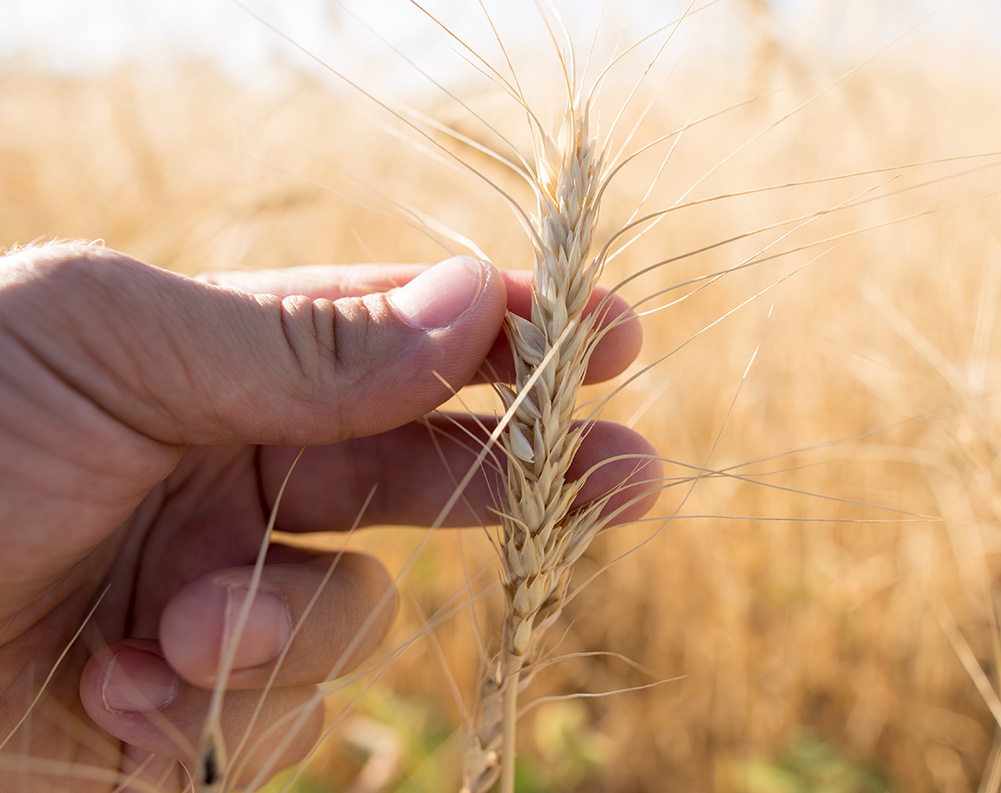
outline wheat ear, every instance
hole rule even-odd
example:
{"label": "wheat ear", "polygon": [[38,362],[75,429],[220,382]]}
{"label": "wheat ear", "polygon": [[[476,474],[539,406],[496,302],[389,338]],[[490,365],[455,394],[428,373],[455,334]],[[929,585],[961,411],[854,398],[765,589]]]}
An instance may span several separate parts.
{"label": "wheat ear", "polygon": [[602,180],[603,151],[588,129],[588,106],[572,95],[558,137],[539,134],[535,166],[537,209],[532,218],[534,277],[531,321],[509,314],[506,327],[515,358],[515,385],[498,387],[507,408],[516,407],[503,439],[508,463],[499,507],[502,532],[501,562],[506,608],[501,650],[487,667],[481,680],[476,720],[467,745],[464,793],[486,793],[500,775],[502,793],[513,791],[515,725],[519,690],[527,683],[543,632],[562,613],[572,566],[604,523],[598,503],[580,510],[571,509],[581,483],[567,480],[568,469],[588,427],[572,424],[576,402],[595,337],[596,317],[583,314],[601,270],[601,258],[589,258]]}

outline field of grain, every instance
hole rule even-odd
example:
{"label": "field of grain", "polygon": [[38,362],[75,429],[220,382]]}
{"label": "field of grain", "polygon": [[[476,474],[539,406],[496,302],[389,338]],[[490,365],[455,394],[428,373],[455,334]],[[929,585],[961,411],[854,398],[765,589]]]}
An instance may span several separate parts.
{"label": "field of grain", "polygon": [[[694,46],[642,90],[618,128],[620,145],[635,147],[690,124],[647,195],[673,138],[623,170],[604,202],[600,229],[607,239],[642,203],[646,212],[679,205],[609,266],[607,284],[669,259],[622,288],[644,310],[645,350],[600,414],[643,431],[666,460],[663,498],[647,521],[601,534],[576,569],[576,593],[550,640],[563,661],[540,672],[521,722],[520,788],[524,793],[698,791],[725,793],[1001,791],[1001,744],[995,745],[1001,638],[995,613],[1001,530],[1001,158],[1001,62],[955,41],[929,45],[921,32],[901,30],[903,45],[850,49],[811,47],[770,25],[767,3],[747,3],[699,24],[731,26],[729,59],[708,65]],[[499,266],[528,268],[532,250],[502,200],[433,148],[432,137],[526,201],[527,194],[470,143],[498,144],[472,116],[470,107],[524,142],[524,120],[481,79],[455,83],[468,107],[435,93],[419,96],[418,110],[470,137],[456,144],[434,130],[423,139],[356,93],[312,71],[284,69],[261,85],[237,82],[198,62],[151,70],[134,63],[99,75],[53,74],[28,57],[0,63],[0,248],[52,237],[93,239],[159,266],[184,272],[315,263],[438,261],[449,254],[420,228],[424,215],[471,240]],[[495,623],[498,607],[491,547],[475,529],[436,533],[401,583],[403,610],[376,676],[332,695],[331,712],[351,711],[296,783],[299,791],[440,791],[457,789],[459,733],[478,673],[477,630]],[[408,564],[422,534],[387,526],[350,539],[399,570]],[[600,96],[604,128],[640,69],[633,62]],[[466,403],[496,411],[491,393],[470,394]],[[543,53],[546,79],[558,79],[553,50]],[[747,261],[759,262],[710,282],[705,277]],[[586,392],[596,402],[611,392],[607,383]]]}

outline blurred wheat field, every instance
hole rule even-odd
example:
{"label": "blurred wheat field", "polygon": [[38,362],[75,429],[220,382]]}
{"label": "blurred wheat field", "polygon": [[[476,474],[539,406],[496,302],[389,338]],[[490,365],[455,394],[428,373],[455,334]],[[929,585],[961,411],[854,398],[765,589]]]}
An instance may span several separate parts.
{"label": "blurred wheat field", "polygon": [[[1001,790],[1001,764],[990,700],[999,689],[998,570],[1001,530],[1001,181],[996,150],[1001,136],[1001,62],[968,51],[888,49],[868,63],[799,50],[739,17],[741,49],[723,69],[688,51],[660,94],[646,95],[634,105],[638,144],[707,118],[684,133],[646,202],[650,210],[726,194],[742,194],[677,210],[614,261],[604,280],[611,285],[652,263],[704,248],[706,252],[659,267],[623,288],[634,302],[755,257],[765,260],[700,289],[701,281],[644,303],[645,351],[632,373],[674,352],[616,393],[601,414],[642,430],[668,461],[663,499],[649,520],[599,536],[574,575],[583,586],[568,607],[557,653],[609,653],[565,661],[541,672],[532,693],[553,698],[522,717],[521,788],[525,793],[687,791],[760,793]],[[93,238],[153,264],[184,272],[322,262],[437,261],[448,254],[428,236],[389,217],[417,207],[468,238],[502,267],[529,267],[531,247],[498,196],[387,127],[370,102],[324,78],[288,69],[258,87],[229,80],[203,63],[158,72],[133,66],[93,76],[57,76],[24,59],[0,63],[0,248],[48,237]],[[437,612],[450,615],[387,666],[356,703],[353,689],[334,695],[330,711],[353,711],[296,784],[301,791],[456,790],[461,706],[475,685],[478,653],[468,596],[494,584],[489,543],[475,530],[437,533],[401,586],[404,608],[388,647],[403,646]],[[601,215],[605,236],[629,221],[666,152],[624,168]],[[422,538],[419,532],[386,527],[351,539],[400,570]],[[463,83],[464,99],[514,136],[523,124],[497,96]],[[468,113],[440,97],[417,109],[475,139],[484,134]],[[519,188],[471,146],[461,154],[514,192]],[[383,754],[392,768],[376,787],[362,781]],[[474,609],[486,625],[498,611],[488,595]],[[597,385],[588,395],[600,401],[610,388]]]}

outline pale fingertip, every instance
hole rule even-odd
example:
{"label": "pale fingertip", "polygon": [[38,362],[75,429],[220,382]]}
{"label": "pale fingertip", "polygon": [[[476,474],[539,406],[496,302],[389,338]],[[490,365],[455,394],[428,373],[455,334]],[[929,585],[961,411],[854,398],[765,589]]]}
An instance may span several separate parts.
{"label": "pale fingertip", "polygon": [[403,286],[387,294],[387,301],[402,321],[420,330],[429,330],[448,326],[472,309],[482,295],[493,268],[489,263],[469,257],[459,256],[445,261],[427,270]]}

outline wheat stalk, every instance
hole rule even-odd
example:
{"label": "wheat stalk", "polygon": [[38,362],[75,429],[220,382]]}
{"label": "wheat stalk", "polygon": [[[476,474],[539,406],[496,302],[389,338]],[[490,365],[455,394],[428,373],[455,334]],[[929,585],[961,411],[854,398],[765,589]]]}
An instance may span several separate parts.
{"label": "wheat stalk", "polygon": [[538,205],[531,224],[534,249],[534,281],[531,321],[509,313],[506,328],[513,352],[516,373],[514,386],[497,386],[507,408],[515,408],[503,440],[508,462],[500,511],[502,546],[500,554],[506,606],[501,649],[482,674],[476,723],[467,743],[464,793],[484,793],[500,776],[502,793],[513,791],[515,728],[518,692],[531,674],[523,674],[537,654],[541,637],[562,611],[573,565],[605,522],[598,504],[576,511],[571,508],[581,483],[567,480],[569,467],[588,427],[573,422],[575,406],[595,337],[596,315],[584,316],[584,311],[601,271],[602,257],[589,258],[598,213],[604,151],[589,129],[588,104],[572,92],[558,137],[540,133],[534,174]]}

